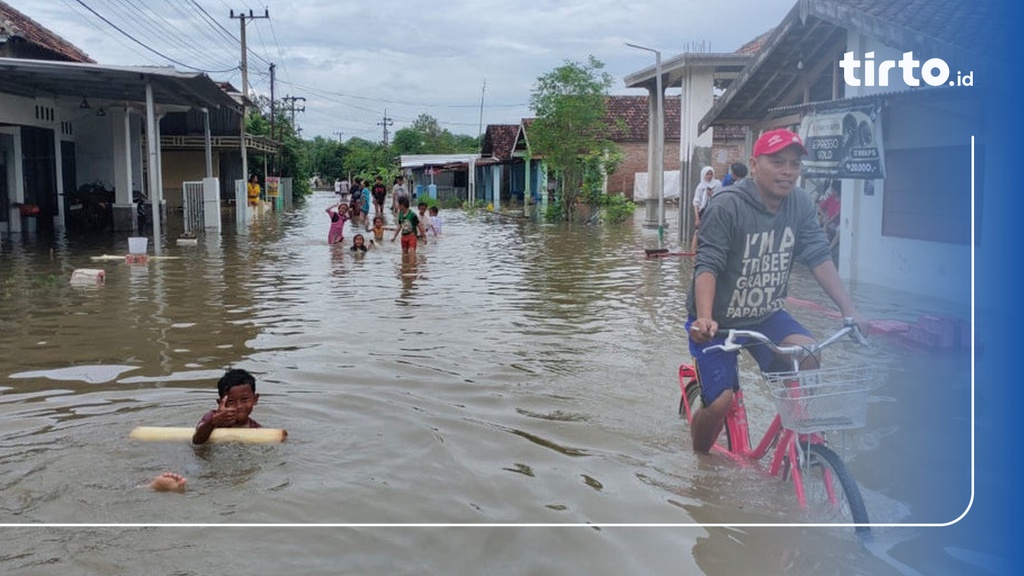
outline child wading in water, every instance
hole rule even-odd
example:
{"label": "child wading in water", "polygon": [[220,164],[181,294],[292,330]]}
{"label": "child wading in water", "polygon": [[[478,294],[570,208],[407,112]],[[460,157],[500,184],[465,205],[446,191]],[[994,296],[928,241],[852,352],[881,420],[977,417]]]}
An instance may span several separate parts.
{"label": "child wading in water", "polygon": [[326,213],[331,217],[331,223],[328,236],[328,244],[334,244],[343,241],[343,230],[345,223],[348,219],[348,205],[344,203],[340,203],[326,209]]}
{"label": "child wading in water", "polygon": [[383,217],[378,216],[373,219],[373,225],[372,230],[373,236],[375,241],[379,242],[383,241],[384,237],[384,230],[385,230]]}
{"label": "child wading in water", "polygon": [[396,240],[399,234],[401,234],[401,244],[403,254],[415,254],[417,245],[417,236],[423,236],[423,242],[426,243],[426,238],[424,234],[424,227],[423,223],[416,214],[410,210],[408,197],[403,196],[398,199],[399,211],[397,218],[398,225],[392,239],[392,243]]}
{"label": "child wading in water", "polygon": [[[195,429],[192,439],[193,444],[202,444],[206,442],[215,428],[261,428],[261,425],[249,416],[258,401],[259,396],[255,391],[255,377],[244,369],[232,369],[227,371],[217,384],[219,397],[217,408],[204,414]],[[156,477],[148,484],[149,488],[159,492],[184,492],[187,482],[184,476],[170,472],[164,472]]]}
{"label": "child wading in water", "polygon": [[217,384],[219,399],[216,409],[210,411],[203,415],[196,427],[192,440],[193,444],[202,444],[206,442],[215,428],[261,428],[260,424],[250,417],[250,413],[257,404],[259,396],[256,392],[256,381],[252,374],[242,369],[232,369],[227,371]]}
{"label": "child wading in water", "polygon": [[356,252],[366,252],[368,247],[367,246],[363,234],[357,233],[353,238],[353,244],[350,249],[351,251]]}
{"label": "child wading in water", "polygon": [[428,230],[432,232],[435,236],[440,236],[442,229],[442,221],[439,215],[439,210],[437,206],[431,206],[429,209],[429,223]]}

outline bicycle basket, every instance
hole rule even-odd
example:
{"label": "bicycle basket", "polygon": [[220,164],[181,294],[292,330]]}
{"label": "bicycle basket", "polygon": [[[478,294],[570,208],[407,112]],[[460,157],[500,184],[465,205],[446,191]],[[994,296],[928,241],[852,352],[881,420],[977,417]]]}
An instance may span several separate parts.
{"label": "bicycle basket", "polygon": [[798,433],[804,434],[821,431],[859,428],[865,426],[868,392],[877,385],[878,373],[874,365],[860,364],[837,368],[828,368],[795,372],[782,372],[764,373],[763,377],[770,387],[772,397],[784,426]]}

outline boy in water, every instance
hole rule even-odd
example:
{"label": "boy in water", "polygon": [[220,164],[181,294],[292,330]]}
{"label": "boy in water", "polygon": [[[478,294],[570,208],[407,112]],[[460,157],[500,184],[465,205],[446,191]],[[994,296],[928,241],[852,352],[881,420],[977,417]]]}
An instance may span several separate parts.
{"label": "boy in water", "polygon": [[426,229],[428,228],[429,224],[428,205],[426,201],[420,201],[418,205],[418,214],[417,214],[419,221],[422,225],[422,231],[418,233],[418,237],[424,241],[426,237]]}
{"label": "boy in water", "polygon": [[250,417],[250,413],[257,404],[259,396],[256,392],[256,385],[255,378],[248,371],[241,369],[232,369],[227,371],[217,384],[219,399],[216,409],[210,411],[203,415],[196,427],[192,440],[193,444],[202,444],[206,442],[215,428],[261,428],[260,424]]}
{"label": "boy in water", "polygon": [[409,208],[409,197],[403,196],[398,198],[399,211],[397,218],[398,225],[392,238],[392,243],[396,240],[399,234],[401,234],[402,254],[415,254],[417,245],[417,236],[423,236],[423,242],[426,243],[423,223],[416,214]]}
{"label": "boy in water", "polygon": [[441,235],[442,221],[439,215],[439,210],[437,206],[431,206],[429,209],[429,225],[428,229],[436,236]]}

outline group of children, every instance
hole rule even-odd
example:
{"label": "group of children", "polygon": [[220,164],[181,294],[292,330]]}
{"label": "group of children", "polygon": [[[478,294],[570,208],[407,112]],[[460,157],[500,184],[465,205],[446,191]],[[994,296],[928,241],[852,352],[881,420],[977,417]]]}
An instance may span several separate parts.
{"label": "group of children", "polygon": [[[397,199],[397,208],[395,232],[391,239],[393,243],[401,234],[403,254],[415,253],[417,241],[427,242],[427,235],[440,236],[442,224],[438,208],[421,201],[418,206],[418,213],[411,211],[408,195],[400,195]],[[357,211],[354,216],[351,204],[342,201],[327,208],[326,212],[330,218],[331,222],[328,234],[328,244],[336,244],[344,241],[344,229],[346,222],[351,222],[353,227],[359,224]],[[367,226],[367,231],[372,233],[373,237],[367,242],[363,234],[358,233],[353,236],[353,243],[349,251],[364,252],[375,247],[384,240],[385,223],[383,211],[383,197],[378,201],[375,193],[374,204],[380,210],[374,215],[372,226]]]}

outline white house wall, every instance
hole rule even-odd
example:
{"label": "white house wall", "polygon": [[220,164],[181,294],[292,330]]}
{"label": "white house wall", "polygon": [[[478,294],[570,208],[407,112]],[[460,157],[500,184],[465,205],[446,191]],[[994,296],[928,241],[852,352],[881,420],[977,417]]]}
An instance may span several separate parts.
{"label": "white house wall", "polygon": [[114,138],[123,139],[123,124],[111,122],[110,116],[99,117],[90,112],[74,122],[76,149],[76,164],[78,185],[99,182],[109,189],[115,186]]}
{"label": "white house wall", "polygon": [[[965,245],[882,236],[882,227],[885,180],[874,180],[874,196],[865,195],[865,180],[845,180],[843,184],[840,236],[840,275],[850,280],[891,287],[930,297],[937,297],[953,302],[966,302],[969,297],[970,247]],[[963,131],[950,129],[963,117],[953,114],[942,114],[941,110],[916,108],[911,105],[898,108],[899,114],[891,113],[883,116],[886,150],[927,146],[962,145],[966,143],[951,141],[951,134]],[[902,51],[889,48],[873,39],[851,34],[848,38],[848,48],[861,58],[868,51],[875,51],[875,61],[901,58]],[[902,82],[893,75],[895,81],[886,87],[847,87],[847,98],[902,90]]]}

